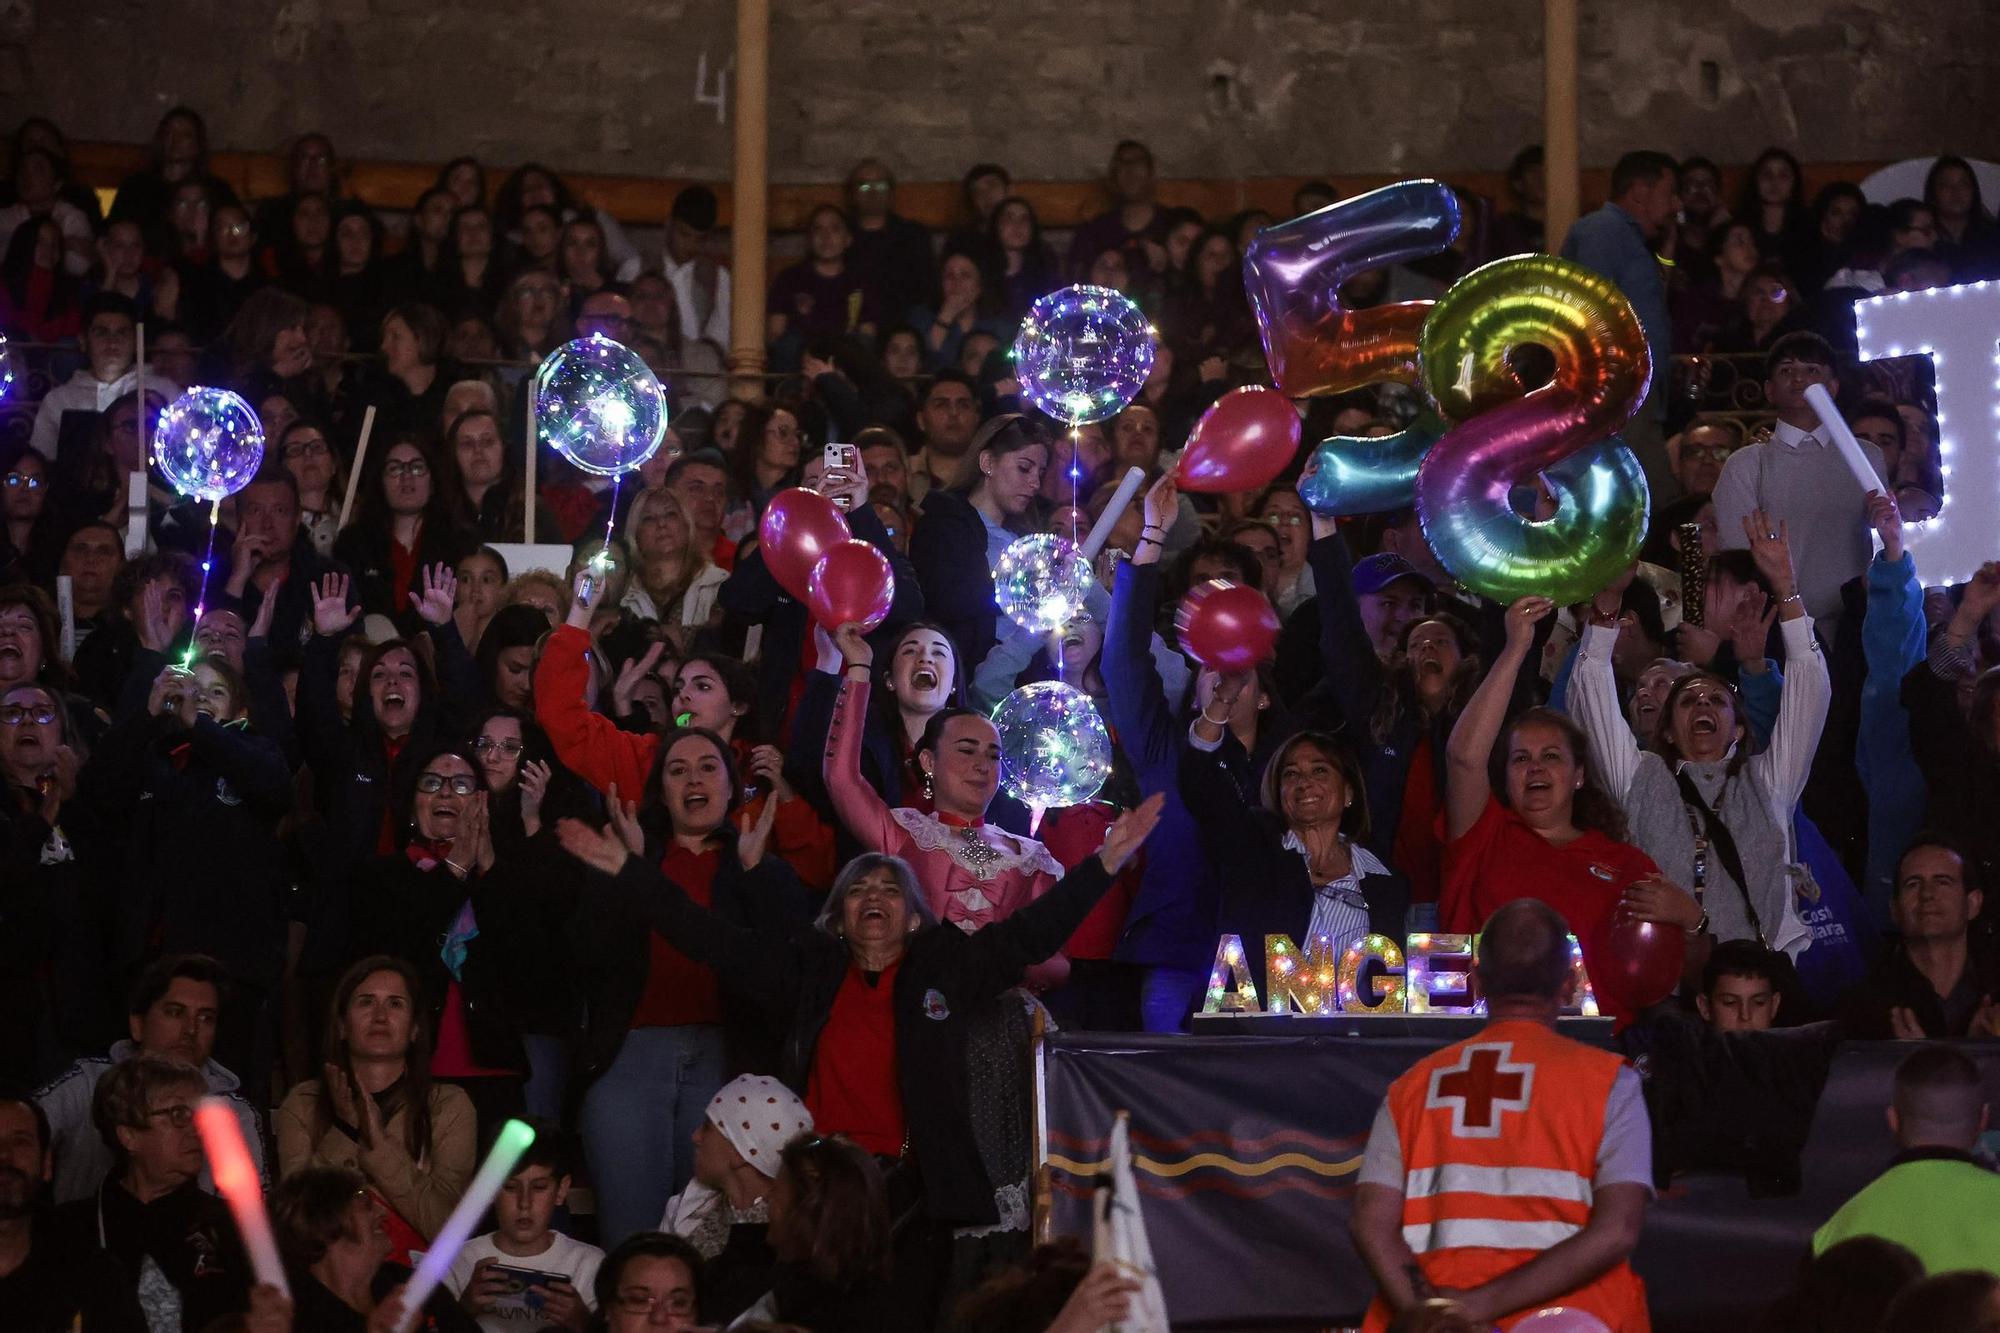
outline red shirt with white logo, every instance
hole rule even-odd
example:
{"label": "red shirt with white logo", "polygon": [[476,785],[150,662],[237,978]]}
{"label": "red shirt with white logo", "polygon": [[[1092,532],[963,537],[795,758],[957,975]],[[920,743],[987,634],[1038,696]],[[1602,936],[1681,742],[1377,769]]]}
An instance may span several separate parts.
{"label": "red shirt with white logo", "polygon": [[851,963],[817,1042],[804,1098],[819,1134],[845,1134],[874,1156],[901,1157],[905,1132],[896,1043],[895,985],[900,959],[872,979]]}
{"label": "red shirt with white logo", "polygon": [[[1476,934],[1493,912],[1506,903],[1525,896],[1541,900],[1563,916],[1581,945],[1586,972],[1598,974],[1597,960],[1624,888],[1659,869],[1644,851],[1594,830],[1559,846],[1542,837],[1517,814],[1491,797],[1472,829],[1445,846],[1440,901],[1440,926],[1444,932]],[[1601,1011],[1622,1020],[1628,1017],[1621,1005],[1602,988],[1594,988]]]}

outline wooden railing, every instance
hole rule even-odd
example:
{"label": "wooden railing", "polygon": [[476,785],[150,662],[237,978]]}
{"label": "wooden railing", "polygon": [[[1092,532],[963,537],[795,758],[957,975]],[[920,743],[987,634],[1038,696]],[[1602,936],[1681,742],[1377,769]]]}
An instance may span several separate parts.
{"label": "wooden railing", "polygon": [[[1383,174],[1341,174],[1322,177],[1287,176],[1161,179],[1158,194],[1164,204],[1190,207],[1209,219],[1221,219],[1247,209],[1261,209],[1280,217],[1289,216],[1293,192],[1309,179],[1323,179],[1343,195],[1358,193],[1407,177]],[[661,225],[675,193],[691,180],[563,172],[563,178],[576,195],[627,223]],[[364,159],[343,162],[343,189],[377,208],[408,209],[435,179],[440,164]],[[1020,180],[1015,190],[1033,203],[1044,227],[1067,228],[1103,211],[1108,201],[1100,180]],[[279,153],[216,152],[210,156],[210,170],[247,198],[275,196],[286,189],[286,159]],[[933,228],[944,231],[965,220],[959,181],[898,181],[896,211]],[[71,144],[71,171],[86,184],[107,190],[146,163],[145,148],[137,145],[81,142]],[[844,202],[842,185],[834,182],[773,185],[770,216],[772,231],[798,231],[818,204]],[[1883,164],[1876,162],[1809,163],[1804,169],[1808,194],[1834,179],[1858,181]],[[1481,170],[1437,172],[1448,180],[1496,201],[1506,199],[1504,171]],[[1601,203],[1608,189],[1609,167],[1585,169],[1581,196],[1587,210]],[[721,202],[723,225],[729,223],[730,193],[722,181],[712,181]],[[1725,198],[1732,197],[1744,168],[1725,169]],[[495,188],[511,168],[489,163],[488,184]]]}

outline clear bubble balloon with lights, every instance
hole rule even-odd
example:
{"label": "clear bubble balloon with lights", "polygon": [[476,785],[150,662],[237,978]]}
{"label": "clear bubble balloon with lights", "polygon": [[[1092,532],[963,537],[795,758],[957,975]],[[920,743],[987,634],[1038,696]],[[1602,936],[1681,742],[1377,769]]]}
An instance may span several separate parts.
{"label": "clear bubble balloon with lights", "polygon": [[256,476],[265,456],[265,436],[260,419],[245,398],[226,389],[198,386],[189,389],[162,411],[152,440],[151,458],[165,481],[182,497],[209,503],[210,533],[201,565],[201,578],[194,619],[197,626],[204,613],[206,586],[211,568],[221,501],[242,489]]}
{"label": "clear bubble balloon with lights", "polygon": [[659,450],[668,428],[669,408],[666,392],[658,377],[635,351],[599,333],[565,343],[546,356],[534,378],[532,409],[537,440],[584,472],[613,479],[611,518],[607,523],[604,548],[592,563],[600,572],[609,555],[609,545],[618,510],[618,491],[624,474],[637,470]]}
{"label": "clear bubble balloon with lights", "polygon": [[1113,751],[1109,732],[1088,695],[1063,681],[1041,681],[1015,689],[999,704],[991,719],[999,735],[1003,789],[1029,807],[1036,827],[1047,810],[1081,804],[1094,798],[1111,772]]}
{"label": "clear bubble balloon with lights", "polygon": [[1115,289],[1075,284],[1038,298],[1022,322],[1013,350],[1015,375],[1025,399],[1045,414],[1072,427],[1112,418],[1132,401],[1150,375],[1156,355],[1156,334],[1137,305]]}
{"label": "clear bubble balloon with lights", "polygon": [[1018,538],[1005,549],[992,569],[996,603],[1002,612],[1027,632],[1047,634],[1063,629],[1084,607],[1085,601],[1097,584],[1089,562],[1070,539],[1055,533],[1038,533]]}

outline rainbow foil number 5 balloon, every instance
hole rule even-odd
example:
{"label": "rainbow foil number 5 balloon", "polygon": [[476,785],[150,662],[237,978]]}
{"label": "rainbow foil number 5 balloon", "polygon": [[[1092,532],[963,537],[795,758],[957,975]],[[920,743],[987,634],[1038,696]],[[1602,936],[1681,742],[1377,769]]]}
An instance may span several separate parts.
{"label": "rainbow foil number 5 balloon", "polygon": [[[1340,288],[1359,273],[1443,252],[1457,235],[1461,221],[1458,199],[1448,186],[1435,180],[1412,180],[1344,200],[1257,233],[1246,253],[1242,269],[1275,385],[1287,398],[1338,394],[1387,380],[1415,385],[1419,378],[1419,334],[1434,303],[1420,300],[1349,311],[1340,302]],[[1298,491],[1309,508],[1326,515],[1371,513],[1409,505],[1420,460],[1444,427],[1428,415],[1403,430],[1381,438],[1333,436],[1319,443]]]}
{"label": "rainbow foil number 5 balloon", "polygon": [[[1630,304],[1609,280],[1582,266],[1553,256],[1517,256],[1492,262],[1459,279],[1427,316],[1419,342],[1425,387],[1442,417],[1453,424],[1423,458],[1414,493],[1425,538],[1442,564],[1464,585],[1503,604],[1533,593],[1563,604],[1587,599],[1634,559],[1646,533],[1649,493],[1639,462],[1615,436],[1644,401],[1652,370],[1645,335]],[[1525,344],[1538,344],[1554,357],[1555,371],[1549,382],[1527,389],[1509,357]]]}

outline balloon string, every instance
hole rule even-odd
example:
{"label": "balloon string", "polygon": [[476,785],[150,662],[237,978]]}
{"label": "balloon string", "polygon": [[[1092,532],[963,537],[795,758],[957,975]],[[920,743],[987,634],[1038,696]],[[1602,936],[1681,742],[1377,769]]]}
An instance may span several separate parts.
{"label": "balloon string", "polygon": [[[1070,435],[1071,457],[1069,468],[1069,478],[1071,485],[1070,528],[1070,542],[1073,550],[1078,544],[1078,520],[1080,516],[1080,449],[1081,443],[1080,422],[1072,422]],[[1062,646],[1059,640],[1056,651],[1057,680],[1066,683],[1066,664],[1064,660]],[[1031,825],[1031,836],[1041,820],[1038,810]]]}
{"label": "balloon string", "polygon": [[[205,553],[200,568],[201,572],[196,606],[194,612],[193,623],[197,630],[205,611],[206,589],[212,564],[216,533],[219,522],[220,498],[212,501],[210,517],[210,529]],[[196,649],[192,635],[182,664],[183,668],[190,667]]]}
{"label": "balloon string", "polygon": [[623,473],[613,475],[613,488],[602,553],[607,563],[610,558],[610,546],[618,513],[618,503]]}
{"label": "balloon string", "polygon": [[1070,537],[1072,547],[1078,543],[1077,528],[1078,530],[1080,482],[1080,423],[1072,423],[1071,436],[1071,460],[1069,469],[1072,494],[1070,521],[1071,530]]}

